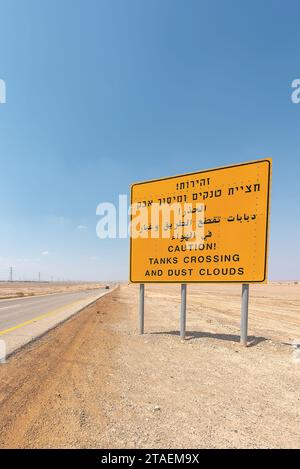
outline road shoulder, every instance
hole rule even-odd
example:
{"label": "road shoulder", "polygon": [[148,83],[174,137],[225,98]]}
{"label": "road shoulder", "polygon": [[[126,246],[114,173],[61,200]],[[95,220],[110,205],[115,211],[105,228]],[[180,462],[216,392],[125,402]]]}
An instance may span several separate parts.
{"label": "road shoulder", "polygon": [[89,305],[92,304],[107,293],[113,290],[104,291],[100,294],[98,293],[82,299],[74,301],[70,303],[53,309],[45,313],[42,312],[31,319],[0,331],[0,339],[4,341],[6,352],[6,357],[8,358],[15,352],[29,343],[39,338],[55,327],[81,311]]}

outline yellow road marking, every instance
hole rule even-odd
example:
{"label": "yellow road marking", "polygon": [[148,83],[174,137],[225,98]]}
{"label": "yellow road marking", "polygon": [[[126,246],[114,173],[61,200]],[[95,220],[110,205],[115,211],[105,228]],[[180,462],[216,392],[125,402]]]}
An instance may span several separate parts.
{"label": "yellow road marking", "polygon": [[76,301],[55,309],[49,312],[36,317],[24,322],[12,327],[2,331],[0,331],[0,335],[4,335],[5,334],[13,331],[25,326],[42,319],[58,313],[62,311],[67,308],[71,307],[78,303],[83,301],[82,299],[80,300],[76,300]]}

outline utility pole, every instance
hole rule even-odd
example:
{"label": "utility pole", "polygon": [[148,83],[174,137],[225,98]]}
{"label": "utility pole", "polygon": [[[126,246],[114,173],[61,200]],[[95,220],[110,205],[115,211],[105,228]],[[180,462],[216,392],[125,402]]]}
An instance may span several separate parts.
{"label": "utility pole", "polygon": [[39,271],[38,278],[39,283],[41,280],[41,274]]}
{"label": "utility pole", "polygon": [[12,283],[13,279],[13,268],[11,265],[10,270],[10,280]]}

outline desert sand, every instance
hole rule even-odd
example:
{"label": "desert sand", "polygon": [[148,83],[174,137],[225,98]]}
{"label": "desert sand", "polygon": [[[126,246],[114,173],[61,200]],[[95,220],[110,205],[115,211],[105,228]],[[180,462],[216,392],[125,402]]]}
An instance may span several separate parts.
{"label": "desert sand", "polygon": [[239,345],[240,286],[217,286],[201,285],[188,287],[187,339],[183,342],[178,335],[180,302],[180,286],[158,285],[146,286],[145,312],[145,335],[138,335],[138,286],[126,284],[10,358],[9,363],[0,366],[0,447],[27,448],[233,448],[298,448],[300,444],[300,364],[295,358],[292,341],[300,338],[300,285],[291,283],[250,286],[249,347]]}
{"label": "desert sand", "polygon": [[63,293],[97,289],[102,287],[105,283],[101,282],[98,283],[94,282],[5,282],[1,281],[0,284],[0,299],[17,298],[28,296],[44,295],[48,294],[57,293]]}

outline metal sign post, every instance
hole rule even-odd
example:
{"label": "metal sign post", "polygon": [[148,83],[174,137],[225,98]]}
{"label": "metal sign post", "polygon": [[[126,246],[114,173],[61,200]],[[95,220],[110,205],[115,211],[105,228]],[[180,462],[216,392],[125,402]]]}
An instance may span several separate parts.
{"label": "metal sign post", "polygon": [[241,316],[241,320],[240,343],[245,346],[247,346],[248,324],[248,314],[249,292],[249,284],[242,284],[242,295]]}
{"label": "metal sign post", "polygon": [[186,329],[186,305],[187,289],[187,285],[185,284],[181,284],[181,307],[180,326],[180,335],[181,339],[185,339]]}
{"label": "metal sign post", "polygon": [[[180,339],[186,339],[186,315],[187,285],[191,283],[226,283],[242,285],[240,336],[240,344],[247,346],[249,283],[263,283],[267,281],[267,264],[272,160],[269,158],[253,161],[135,183],[130,186],[130,282],[140,285],[139,302],[139,333],[144,334],[144,288],[146,284],[158,283],[181,284]],[[204,226],[204,237],[201,231]]]}
{"label": "metal sign post", "polygon": [[140,334],[144,334],[144,289],[145,285],[144,284],[140,284],[139,303],[139,330]]}

